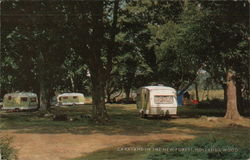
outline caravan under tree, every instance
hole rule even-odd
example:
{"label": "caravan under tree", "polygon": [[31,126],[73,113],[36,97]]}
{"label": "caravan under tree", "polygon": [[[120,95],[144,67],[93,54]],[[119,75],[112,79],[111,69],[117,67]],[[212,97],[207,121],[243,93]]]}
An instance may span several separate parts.
{"label": "caravan under tree", "polygon": [[84,104],[84,95],[81,93],[65,93],[58,95],[57,98],[58,105],[80,105]]}
{"label": "caravan under tree", "polygon": [[177,108],[176,91],[174,88],[163,86],[144,86],[146,87],[141,87],[137,92],[137,109],[138,109],[141,116],[142,117],[149,115],[161,115],[165,116],[170,115],[176,115],[177,113]]}
{"label": "caravan under tree", "polygon": [[4,95],[3,104],[3,108],[1,109],[8,110],[24,110],[37,109],[38,107],[38,101],[37,94],[29,92],[16,92],[14,93],[9,93]]}

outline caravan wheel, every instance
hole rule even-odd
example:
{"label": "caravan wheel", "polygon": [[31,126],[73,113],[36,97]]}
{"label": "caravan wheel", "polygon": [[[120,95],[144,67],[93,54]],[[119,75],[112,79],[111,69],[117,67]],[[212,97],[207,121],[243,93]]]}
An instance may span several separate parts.
{"label": "caravan wheel", "polygon": [[170,119],[171,115],[170,117],[169,111],[166,111],[164,115],[164,119],[166,120]]}
{"label": "caravan wheel", "polygon": [[15,112],[19,112],[21,110],[19,108],[15,108],[14,111]]}

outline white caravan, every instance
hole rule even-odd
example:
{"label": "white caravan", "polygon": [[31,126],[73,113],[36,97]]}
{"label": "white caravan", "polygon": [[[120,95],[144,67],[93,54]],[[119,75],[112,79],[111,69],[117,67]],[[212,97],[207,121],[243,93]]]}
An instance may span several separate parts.
{"label": "white caravan", "polygon": [[38,101],[37,94],[29,92],[16,92],[14,93],[9,93],[4,95],[3,101],[3,105],[2,109],[7,110],[28,110],[37,109],[38,107]]}
{"label": "white caravan", "polygon": [[142,117],[144,117],[148,115],[161,115],[165,116],[172,115],[176,115],[177,113],[177,104],[176,91],[174,88],[163,86],[145,86],[138,89],[137,94],[137,109],[138,109],[141,116]]}
{"label": "white caravan", "polygon": [[83,105],[84,103],[84,95],[81,93],[65,93],[58,95],[57,98],[58,105]]}

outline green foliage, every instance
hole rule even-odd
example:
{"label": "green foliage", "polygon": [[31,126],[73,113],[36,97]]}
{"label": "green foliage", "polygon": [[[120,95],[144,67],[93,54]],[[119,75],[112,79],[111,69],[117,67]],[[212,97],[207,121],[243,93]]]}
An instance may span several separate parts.
{"label": "green foliage", "polygon": [[[203,69],[210,73],[211,77],[208,81],[212,79],[219,84],[225,85],[225,73],[230,67],[236,72],[237,80],[245,92],[248,80],[248,54],[249,16],[248,11],[249,3],[242,1],[230,2],[204,1],[165,1],[145,0],[129,1],[122,0],[118,1],[85,1],[69,3],[65,1],[55,2],[22,2],[4,1],[1,5],[2,12],[1,59],[1,73],[0,84],[2,94],[13,91],[19,90],[39,92],[44,89],[50,98],[55,91],[71,91],[88,92],[97,85],[102,89],[106,84],[106,93],[110,93],[124,89],[128,91],[132,88],[137,88],[143,85],[147,85],[152,82],[165,84],[183,90],[197,79],[197,72]],[[99,89],[93,93],[103,90]]]}
{"label": "green foliage", "polygon": [[12,140],[13,139],[9,137],[5,137],[1,136],[0,139],[0,151],[1,159],[6,160],[13,160],[17,159],[16,150],[11,147]]}
{"label": "green foliage", "polygon": [[156,55],[159,68],[158,71],[160,75],[165,75],[161,78],[170,85],[181,89],[196,77],[197,77],[197,72],[202,66],[204,62],[204,58],[207,53],[207,43],[209,40],[208,34],[206,32],[205,28],[203,27],[206,22],[206,17],[202,10],[201,10],[194,4],[189,4],[179,15],[175,15],[178,17],[178,21],[169,20],[164,24],[151,26],[152,37],[151,40],[151,45],[154,47]]}
{"label": "green foliage", "polygon": [[[5,33],[1,38],[4,50],[1,50],[3,54],[3,62],[7,62],[12,64],[12,67],[5,66],[1,66],[3,77],[11,76],[12,77],[10,86],[6,85],[1,86],[1,89],[5,92],[15,91],[17,90],[38,92],[40,87],[39,84],[42,78],[46,81],[46,87],[53,88],[56,81],[60,79],[57,74],[60,67],[58,67],[63,62],[64,54],[62,47],[65,43],[63,36],[59,34],[62,30],[62,27],[59,22],[63,19],[58,14],[55,14],[46,18],[42,17],[45,16],[44,12],[46,9],[49,13],[51,11],[51,7],[60,6],[60,4],[39,2],[32,3],[26,2],[6,2],[8,1],[2,3],[3,21],[3,32]],[[40,62],[39,55],[43,56],[44,61]],[[9,21],[8,16],[14,17]],[[28,9],[27,6],[31,6]],[[40,73],[42,69],[43,73]]]}
{"label": "green foliage", "polygon": [[[164,79],[158,68],[159,66],[159,61],[154,49],[154,42],[150,39],[160,39],[161,37],[160,32],[156,33],[160,25],[164,25],[167,21],[171,20],[175,21],[181,11],[180,3],[178,2],[156,1],[149,0],[145,1],[133,1],[126,3],[122,11],[123,15],[119,18],[121,31],[123,34],[119,37],[122,38],[122,44],[126,52],[132,55],[134,61],[137,61],[134,66],[134,71],[129,67],[131,71],[138,74],[138,77],[135,81],[138,83],[134,86],[140,86],[148,84],[151,82],[163,82]],[[153,33],[157,34],[155,35]]]}
{"label": "green foliage", "polygon": [[202,3],[202,5],[206,11],[208,16],[208,21],[206,29],[209,34],[211,38],[211,42],[208,43],[210,46],[209,50],[210,54],[207,58],[207,63],[206,70],[211,73],[213,79],[217,82],[223,85],[226,80],[226,74],[227,70],[232,69],[236,72],[237,80],[246,85],[246,72],[248,72],[248,64],[247,60],[248,54],[248,48],[244,45],[249,42],[247,38],[249,33],[249,12],[248,14],[249,3],[243,1],[239,2],[238,1],[229,3],[223,2],[206,2]]}
{"label": "green foliage", "polygon": [[90,86],[90,80],[88,76],[88,68],[85,63],[84,65],[84,60],[79,55],[75,53],[75,51],[71,48],[72,49],[67,52],[69,52],[67,56],[65,57],[64,61],[61,66],[60,71],[59,69],[60,73],[61,80],[56,82],[58,84],[54,84],[56,90],[60,92],[70,92],[68,91],[77,92],[83,92],[87,95],[91,94],[90,93],[88,86]]}
{"label": "green foliage", "polygon": [[151,153],[147,158],[147,160],[160,160],[175,159],[179,160],[190,159],[225,159],[229,160],[240,159],[245,159],[249,158],[249,151],[248,149],[240,148],[240,147],[233,144],[229,143],[223,139],[219,139],[214,137],[208,137],[206,138],[198,138],[190,141],[178,142],[174,142],[160,147],[164,147],[165,149],[169,149],[169,152]]}

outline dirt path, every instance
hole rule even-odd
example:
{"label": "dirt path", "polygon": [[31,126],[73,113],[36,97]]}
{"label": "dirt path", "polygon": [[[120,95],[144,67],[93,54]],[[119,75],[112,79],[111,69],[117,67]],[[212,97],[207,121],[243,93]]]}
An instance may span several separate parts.
{"label": "dirt path", "polygon": [[135,142],[143,142],[157,140],[168,140],[172,141],[177,140],[181,140],[193,138],[192,136],[188,135],[164,134],[149,134],[142,136],[118,135],[92,134],[87,135],[65,134],[20,134],[13,131],[3,131],[5,132],[0,132],[2,136],[3,135],[13,136],[14,140],[13,145],[18,151],[18,158],[21,160],[63,160],[75,158],[79,157],[91,152],[106,148],[118,146]]}

